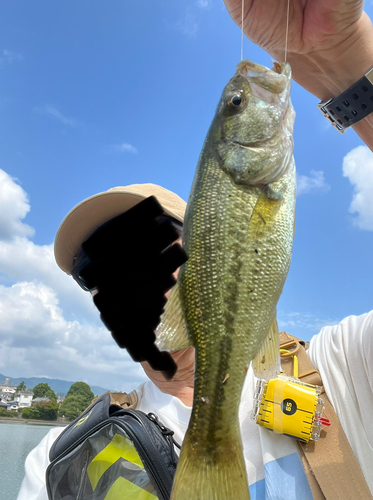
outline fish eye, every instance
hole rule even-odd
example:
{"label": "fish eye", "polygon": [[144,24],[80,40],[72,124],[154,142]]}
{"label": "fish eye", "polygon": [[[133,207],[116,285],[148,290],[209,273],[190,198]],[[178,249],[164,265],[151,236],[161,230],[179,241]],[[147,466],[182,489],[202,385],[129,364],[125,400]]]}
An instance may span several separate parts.
{"label": "fish eye", "polygon": [[241,94],[236,94],[236,95],[232,97],[231,101],[233,105],[237,106],[241,105],[242,101],[242,97]]}
{"label": "fish eye", "polygon": [[229,109],[234,112],[235,111],[240,111],[243,107],[245,103],[246,102],[245,97],[241,92],[237,92],[232,96],[228,102]]}

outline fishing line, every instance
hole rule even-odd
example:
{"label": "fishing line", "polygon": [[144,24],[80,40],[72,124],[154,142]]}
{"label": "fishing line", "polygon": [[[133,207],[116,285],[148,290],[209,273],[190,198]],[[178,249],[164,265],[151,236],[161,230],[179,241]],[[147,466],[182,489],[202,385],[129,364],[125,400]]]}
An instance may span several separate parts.
{"label": "fishing line", "polygon": [[244,0],[242,0],[242,4],[241,21],[241,62],[243,59],[243,38],[244,32],[243,28],[244,16]]}
{"label": "fishing line", "polygon": [[287,59],[287,55],[288,39],[289,18],[289,12],[290,0],[288,0],[287,3],[287,12],[286,27],[285,44],[285,53],[284,60],[286,63]]}

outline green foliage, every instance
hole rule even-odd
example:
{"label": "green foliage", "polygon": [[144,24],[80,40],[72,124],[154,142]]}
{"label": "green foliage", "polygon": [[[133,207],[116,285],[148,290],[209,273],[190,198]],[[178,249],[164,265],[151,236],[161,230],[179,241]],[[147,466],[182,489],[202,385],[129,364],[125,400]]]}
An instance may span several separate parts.
{"label": "green foliage", "polygon": [[48,383],[39,383],[34,387],[33,391],[34,395],[34,399],[37,398],[44,398],[42,397],[48,398],[52,400],[56,400],[57,399],[57,395],[55,393],[51,388]]}
{"label": "green foliage", "polygon": [[34,408],[28,407],[26,408],[22,408],[22,418],[27,419],[41,419],[41,416],[38,408],[36,407]]}
{"label": "green foliage", "polygon": [[70,396],[74,396],[81,397],[85,402],[85,408],[90,405],[91,401],[93,400],[95,396],[91,390],[89,385],[83,382],[77,382],[73,384],[72,384],[68,392],[65,400]]}
{"label": "green foliage", "polygon": [[24,381],[23,381],[17,386],[16,393],[18,393],[19,391],[23,391],[27,390],[27,389],[26,385]]}
{"label": "green foliage", "polygon": [[58,416],[58,409],[59,405],[53,399],[49,402],[44,402],[37,404],[33,407],[22,408],[22,418],[27,419],[52,420],[56,420]]}
{"label": "green foliage", "polygon": [[56,420],[58,416],[59,405],[57,404],[55,400],[51,400],[50,402],[42,402],[34,406],[39,411],[40,417],[41,419],[46,420]]}
{"label": "green foliage", "polygon": [[73,420],[79,416],[89,405],[84,397],[80,395],[68,395],[62,403],[60,409],[60,415],[64,415],[68,420]]}
{"label": "green foliage", "polygon": [[5,408],[0,408],[0,417],[4,417],[11,418],[16,416],[17,415],[17,411],[11,410],[13,411],[9,411]]}
{"label": "green foliage", "polygon": [[23,381],[17,386],[16,393],[11,394],[11,401],[15,400],[14,399],[15,394],[20,392],[21,391],[26,391],[27,389],[26,385],[24,381]]}

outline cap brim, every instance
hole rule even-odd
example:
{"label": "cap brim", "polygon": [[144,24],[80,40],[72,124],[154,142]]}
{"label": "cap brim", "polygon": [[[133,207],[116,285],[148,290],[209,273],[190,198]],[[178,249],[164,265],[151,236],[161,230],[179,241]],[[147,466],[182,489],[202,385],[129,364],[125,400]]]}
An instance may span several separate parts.
{"label": "cap brim", "polygon": [[99,227],[112,218],[128,210],[149,196],[155,195],[166,213],[182,223],[187,203],[178,196],[162,187],[150,184],[141,184],[114,188],[88,198],[77,205],[69,212],[59,227],[55,241],[54,249],[56,262],[63,271],[70,275],[73,265],[73,260],[83,242]]}

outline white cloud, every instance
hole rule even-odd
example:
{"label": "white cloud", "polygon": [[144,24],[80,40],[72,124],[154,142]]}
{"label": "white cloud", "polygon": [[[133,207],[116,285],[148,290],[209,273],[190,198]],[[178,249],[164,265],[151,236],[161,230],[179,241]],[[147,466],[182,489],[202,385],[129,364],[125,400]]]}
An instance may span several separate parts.
{"label": "white cloud", "polygon": [[181,20],[175,25],[177,30],[181,32],[183,34],[192,38],[194,38],[198,30],[198,24],[197,20],[195,16],[192,12],[188,11],[187,11],[184,16],[182,20]]}
{"label": "white cloud", "polygon": [[178,31],[190,38],[195,38],[197,33],[199,29],[199,26],[202,21],[202,16],[204,15],[204,11],[209,11],[213,6],[213,0],[196,0],[195,3],[187,6],[182,16],[178,22],[174,23],[174,28]]}
{"label": "white cloud", "polygon": [[17,182],[16,180],[10,176],[4,171],[0,169],[0,240],[4,241],[13,239],[17,237],[32,236],[34,233],[34,229],[21,221],[26,216],[30,209],[29,201],[27,194]]}
{"label": "white cloud", "polygon": [[121,143],[123,144],[118,144],[110,146],[109,149],[110,152],[127,153],[137,154],[138,152],[137,148],[136,148],[132,145],[128,143]]}
{"label": "white cloud", "polygon": [[78,287],[72,279],[60,270],[54,260],[53,245],[37,245],[26,238],[17,237],[9,241],[0,242],[0,274],[4,277],[0,281],[4,283],[22,281],[39,282],[44,284],[54,290],[57,294],[65,315],[69,319],[83,318],[87,322],[93,322],[97,321],[97,313],[90,299],[90,295],[86,293]]}
{"label": "white cloud", "polygon": [[310,176],[302,175],[297,175],[297,195],[305,194],[306,193],[313,192],[317,191],[326,192],[330,189],[330,186],[325,182],[324,173],[323,171],[316,171],[312,170],[310,173]]}
{"label": "white cloud", "polygon": [[354,188],[353,197],[349,209],[350,212],[357,215],[354,219],[354,224],[361,229],[366,230],[373,230],[373,153],[365,146],[360,146],[350,151],[343,159],[343,176],[347,177]]}
{"label": "white cloud", "polygon": [[44,107],[35,108],[35,110],[45,114],[54,118],[61,122],[63,124],[70,127],[75,128],[81,126],[81,124],[76,120],[74,118],[68,117],[64,115],[53,106],[49,105],[45,105]]}
{"label": "white cloud", "polygon": [[202,9],[208,10],[208,9],[212,8],[212,0],[197,0],[196,5]]}
{"label": "white cloud", "polygon": [[14,377],[46,376],[68,380],[83,380],[92,385],[127,391],[134,389],[145,377],[139,364],[133,362],[126,352],[118,348],[110,334],[99,320],[99,314],[95,307],[89,294],[80,289],[73,279],[62,272],[54,262],[53,245],[37,245],[27,238],[33,234],[33,230],[22,221],[30,209],[27,194],[6,172],[0,170],[0,353],[0,373]]}
{"label": "white cloud", "polygon": [[4,63],[12,64],[15,61],[19,61],[23,59],[22,55],[11,51],[7,49],[3,49],[0,53],[0,65]]}
{"label": "white cloud", "polygon": [[279,310],[277,315],[279,328],[280,331],[284,330],[304,340],[309,340],[312,336],[316,334],[325,326],[334,325],[340,322],[342,318],[320,318],[313,314],[309,313],[291,312],[289,313]]}
{"label": "white cloud", "polygon": [[[46,375],[58,378],[73,380],[86,380],[89,384],[109,387],[113,389],[123,389],[124,385],[129,390],[144,379],[140,367],[134,365],[127,354],[113,344],[109,332],[102,326],[83,325],[76,321],[66,321],[58,304],[56,293],[48,287],[40,283],[20,282],[8,288],[0,285],[1,343],[2,356],[0,362],[0,371],[9,375],[9,365],[13,363],[12,372],[16,366],[18,374],[26,377]],[[117,375],[126,370],[126,380],[121,380]]]}

